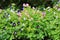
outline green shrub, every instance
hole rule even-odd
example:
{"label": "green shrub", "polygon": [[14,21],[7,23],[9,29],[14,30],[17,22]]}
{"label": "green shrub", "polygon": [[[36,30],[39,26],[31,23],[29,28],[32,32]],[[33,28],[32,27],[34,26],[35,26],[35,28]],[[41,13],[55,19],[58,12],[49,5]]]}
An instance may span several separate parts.
{"label": "green shrub", "polygon": [[24,40],[53,40],[51,39],[56,40],[60,40],[60,35],[59,37],[60,33],[60,21],[59,23],[60,19],[60,13],[59,15],[60,12],[60,11],[59,11],[55,8],[46,8],[44,12],[42,11],[32,9],[30,7],[24,8],[23,12],[22,10],[20,15],[22,15],[20,17],[18,16],[16,11],[18,10],[15,11],[11,9],[10,11],[10,8],[3,10],[0,12],[0,40],[14,40],[12,39],[19,40],[17,39]]}

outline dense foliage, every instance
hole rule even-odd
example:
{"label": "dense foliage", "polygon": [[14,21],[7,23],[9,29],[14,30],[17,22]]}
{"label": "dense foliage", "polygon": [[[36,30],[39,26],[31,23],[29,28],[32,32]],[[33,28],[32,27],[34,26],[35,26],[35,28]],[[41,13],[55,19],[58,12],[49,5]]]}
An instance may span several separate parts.
{"label": "dense foliage", "polygon": [[39,6],[43,6],[44,4],[45,7],[49,6],[53,7],[53,5],[57,3],[58,0],[0,0],[0,8],[4,8],[9,7],[7,6],[12,4],[10,3],[15,3],[17,7],[21,7],[23,3],[29,3],[31,7],[32,6],[36,6],[34,7]]}
{"label": "dense foliage", "polygon": [[[0,11],[0,40],[60,40],[60,21],[59,23],[60,19],[60,13],[59,15],[60,11],[60,9],[59,11],[57,7],[51,8],[47,7],[49,8],[47,8],[43,11],[37,10],[35,8],[35,10],[30,7],[30,6],[23,9],[25,10],[21,11],[21,14],[17,8],[16,11],[14,6],[12,6],[13,8],[12,9],[10,8],[5,9],[1,10]],[[18,12],[17,13],[17,11],[18,11]]]}

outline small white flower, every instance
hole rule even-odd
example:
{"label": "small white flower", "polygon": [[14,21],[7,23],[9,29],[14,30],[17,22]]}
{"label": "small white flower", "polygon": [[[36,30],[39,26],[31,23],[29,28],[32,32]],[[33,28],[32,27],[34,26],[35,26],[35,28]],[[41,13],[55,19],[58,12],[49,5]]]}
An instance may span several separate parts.
{"label": "small white flower", "polygon": [[47,7],[47,9],[50,9],[50,7]]}
{"label": "small white flower", "polygon": [[9,15],[8,15],[9,17],[11,16]]}
{"label": "small white flower", "polygon": [[26,7],[26,5],[27,4],[23,3],[23,6]]}
{"label": "small white flower", "polygon": [[32,21],[33,19],[34,18],[30,18],[29,21]]}
{"label": "small white flower", "polygon": [[55,5],[58,6],[58,4]]}
{"label": "small white flower", "polygon": [[30,19],[33,20],[33,18]]}
{"label": "small white flower", "polygon": [[50,13],[50,7],[47,7],[47,9]]}
{"label": "small white flower", "polygon": [[44,10],[46,10],[45,7]]}
{"label": "small white flower", "polygon": [[14,10],[12,10],[10,11],[14,13]]}
{"label": "small white flower", "polygon": [[24,19],[25,20],[26,20],[25,16]]}
{"label": "small white flower", "polygon": [[12,5],[15,5],[15,3],[12,3]]}
{"label": "small white flower", "polygon": [[56,14],[56,12],[53,13]]}
{"label": "small white flower", "polygon": [[24,22],[22,25],[23,26],[25,26]]}
{"label": "small white flower", "polygon": [[23,27],[21,30],[23,31]]}
{"label": "small white flower", "polygon": [[35,7],[32,7],[32,9],[35,9]]}
{"label": "small white flower", "polygon": [[0,14],[2,11],[2,9],[0,9]]}

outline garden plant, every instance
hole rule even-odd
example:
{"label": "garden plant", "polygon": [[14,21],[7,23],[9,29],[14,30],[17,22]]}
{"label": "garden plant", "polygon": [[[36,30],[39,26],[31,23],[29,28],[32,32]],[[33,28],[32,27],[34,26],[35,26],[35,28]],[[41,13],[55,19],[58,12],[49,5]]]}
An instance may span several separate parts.
{"label": "garden plant", "polygon": [[[60,10],[58,10],[58,8],[55,6],[53,8],[48,7],[44,9],[44,11],[41,11],[36,9],[33,9],[29,6],[28,7],[24,7],[24,10],[21,11],[18,8],[17,9],[15,9],[15,6],[12,6],[12,9],[9,7],[7,9],[2,9],[2,10],[0,10],[0,40],[60,40],[60,22],[59,21],[60,21],[60,14],[59,13],[60,13]],[[13,4],[14,5],[14,4]]]}

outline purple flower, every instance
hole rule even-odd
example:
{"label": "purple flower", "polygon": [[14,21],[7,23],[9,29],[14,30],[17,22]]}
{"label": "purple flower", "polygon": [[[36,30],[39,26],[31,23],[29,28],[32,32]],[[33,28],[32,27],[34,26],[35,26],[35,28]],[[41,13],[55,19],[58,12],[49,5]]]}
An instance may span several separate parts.
{"label": "purple flower", "polygon": [[16,25],[16,23],[12,23],[12,26],[15,27]]}
{"label": "purple flower", "polygon": [[21,10],[24,10],[24,7],[22,7]]}
{"label": "purple flower", "polygon": [[18,10],[17,12],[19,15],[20,11],[20,10]]}
{"label": "purple flower", "polygon": [[46,14],[46,12],[42,12],[42,13],[43,18]]}
{"label": "purple flower", "polygon": [[17,24],[20,25],[20,22],[18,20]]}
{"label": "purple flower", "polygon": [[17,11],[20,12],[20,10]]}
{"label": "purple flower", "polygon": [[58,8],[58,11],[60,11],[60,8]]}

